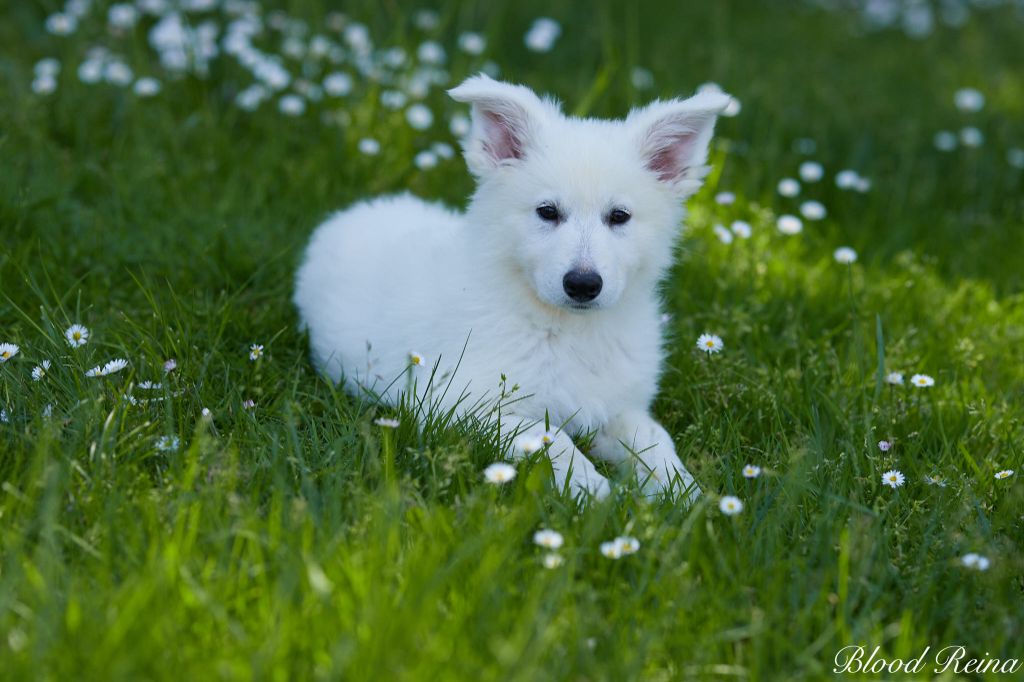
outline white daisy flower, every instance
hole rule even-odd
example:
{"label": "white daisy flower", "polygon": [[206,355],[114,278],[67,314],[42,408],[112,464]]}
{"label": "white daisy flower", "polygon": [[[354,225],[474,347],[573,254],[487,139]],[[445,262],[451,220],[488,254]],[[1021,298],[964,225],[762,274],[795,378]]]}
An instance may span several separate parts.
{"label": "white daisy flower", "polygon": [[892,443],[887,440],[880,440],[877,444],[878,449],[882,452],[888,452],[892,447]]}
{"label": "white daisy flower", "polygon": [[85,375],[88,377],[101,377],[110,375],[121,371],[128,366],[127,360],[119,358],[108,361],[102,366],[96,366],[86,371]]}
{"label": "white daisy flower", "polygon": [[893,371],[888,373],[885,378],[886,383],[893,385],[904,385],[904,376],[902,372]]}
{"label": "white daisy flower", "polygon": [[451,159],[454,157],[455,151],[452,146],[444,142],[435,142],[431,147],[431,149],[438,157],[446,159]]}
{"label": "white daisy flower", "polygon": [[542,565],[547,569],[551,570],[560,567],[564,561],[562,556],[557,553],[552,552],[544,555],[542,559]]}
{"label": "white daisy flower", "polygon": [[109,6],[107,17],[108,23],[112,28],[125,30],[134,27],[138,19],[138,11],[133,5],[126,3],[119,3]]}
{"label": "white daisy flower", "polygon": [[820,181],[824,175],[824,168],[820,163],[812,161],[804,161],[799,167],[799,176],[804,182],[811,183]]}
{"label": "white daisy flower", "polygon": [[71,347],[81,347],[87,343],[91,332],[81,324],[74,324],[65,331],[64,335],[67,342]]}
{"label": "white daisy flower", "polygon": [[743,511],[744,507],[742,500],[735,496],[728,495],[722,497],[719,502],[719,508],[722,513],[731,516],[741,513]]}
{"label": "white daisy flower", "polygon": [[298,116],[304,113],[306,109],[306,103],[304,99],[298,95],[292,94],[287,94],[280,98],[278,102],[278,107],[281,113],[290,116]]}
{"label": "white daisy flower", "polygon": [[640,547],[640,541],[634,537],[628,536],[621,536],[614,539],[615,544],[618,545],[620,556],[624,556],[636,553]]}
{"label": "white daisy flower", "polygon": [[853,248],[844,246],[836,249],[833,254],[834,260],[838,263],[847,265],[856,262],[858,257],[857,253]]}
{"label": "white daisy flower", "polygon": [[103,66],[102,62],[96,59],[87,59],[80,64],[77,70],[77,75],[80,81],[86,84],[94,84],[99,82],[103,76]]}
{"label": "white daisy flower", "polygon": [[861,176],[857,180],[853,188],[856,191],[860,193],[866,193],[871,189],[872,185],[872,181],[868,178]]}
{"label": "white daisy flower", "polygon": [[985,97],[979,90],[970,87],[966,87],[957,90],[954,94],[954,103],[957,109],[963,112],[970,113],[977,112],[984,108],[985,102]]}
{"label": "white daisy flower", "polygon": [[421,170],[429,170],[435,168],[438,162],[438,156],[432,151],[426,150],[418,153],[414,158],[414,164]]}
{"label": "white daisy flower", "polygon": [[564,538],[559,532],[548,529],[542,529],[535,532],[533,536],[533,543],[539,546],[551,550],[557,550],[563,546]]}
{"label": "white daisy flower", "polygon": [[984,142],[984,135],[978,127],[968,126],[961,129],[959,134],[960,142],[964,147],[975,148],[980,147]]}
{"label": "white daisy flower", "polygon": [[177,363],[175,359],[171,358],[166,361],[163,366],[164,373],[168,374],[173,371],[177,368]]}
{"label": "white daisy flower", "polygon": [[203,407],[201,411],[201,416],[206,419],[208,419],[212,418],[212,412],[209,408],[205,407]]}
{"label": "white daisy flower", "polygon": [[529,455],[545,447],[545,440],[541,437],[529,434],[520,434],[513,440],[513,447],[520,452]]}
{"label": "white daisy flower", "polygon": [[988,569],[990,565],[990,561],[988,558],[976,553],[969,553],[961,556],[961,564],[965,567],[981,571],[984,571]]}
{"label": "white daisy flower", "polygon": [[857,185],[860,178],[859,174],[855,171],[850,169],[844,169],[837,173],[835,177],[835,183],[838,188],[847,190],[854,189]]}
{"label": "white daisy flower", "polygon": [[947,487],[946,481],[940,477],[930,475],[926,475],[922,478],[924,482],[929,485],[933,485],[944,488]]}
{"label": "white daisy flower", "polygon": [[778,231],[783,234],[790,236],[798,234],[803,231],[803,224],[799,217],[788,214],[783,214],[778,217],[776,224]]}
{"label": "white daisy flower", "polygon": [[929,375],[923,374],[914,374],[911,379],[911,384],[917,387],[925,388],[934,386],[935,382],[934,378]]}
{"label": "white daisy flower", "polygon": [[882,481],[883,485],[887,485],[895,489],[905,484],[905,477],[903,473],[897,470],[891,470],[882,474]]}
{"label": "white daisy flower", "polygon": [[458,46],[465,53],[476,56],[482,54],[486,48],[486,40],[481,34],[473,32],[464,32],[458,38]]}
{"label": "white daisy flower", "polygon": [[737,220],[731,224],[731,229],[734,235],[742,239],[749,239],[752,235],[752,230],[751,226],[747,221]]}
{"label": "white daisy flower", "polygon": [[349,74],[342,72],[334,72],[327,75],[322,82],[323,89],[330,97],[341,97],[347,95],[351,92],[353,85],[353,79]]}
{"label": "white daisy flower", "polygon": [[421,30],[426,31],[430,31],[434,29],[439,25],[440,19],[439,15],[436,11],[427,9],[417,10],[414,16],[414,24]]}
{"label": "white daisy flower", "polygon": [[419,353],[414,351],[410,351],[408,357],[410,365],[415,366],[426,366],[426,361],[425,356]]}
{"label": "white daisy flower", "polygon": [[489,483],[494,484],[505,484],[513,480],[516,476],[517,472],[515,468],[509,464],[502,462],[495,462],[485,468],[484,473],[485,480]]}
{"label": "white daisy flower", "polygon": [[425,130],[431,126],[433,122],[433,114],[429,108],[423,104],[417,103],[409,107],[405,113],[406,119],[410,126],[416,130]]}
{"label": "white daisy flower", "polygon": [[724,191],[716,194],[715,199],[716,203],[720,205],[731,205],[735,203],[736,195],[732,192]]}
{"label": "white daisy flower", "polygon": [[119,86],[126,86],[132,83],[134,79],[134,73],[129,65],[120,61],[112,61],[105,64],[103,68],[103,78],[109,83]]}
{"label": "white daisy flower", "polygon": [[60,13],[55,13],[46,18],[45,27],[50,34],[58,36],[65,36],[74,32],[78,26],[78,22],[76,18],[68,14]]}
{"label": "white daisy flower", "polygon": [[397,429],[401,423],[398,419],[390,418],[385,418],[381,417],[374,420],[374,424],[384,428]]}
{"label": "white daisy flower", "polygon": [[0,423],[10,423],[10,416],[6,408],[2,408],[4,409],[0,409]]}
{"label": "white daisy flower", "polygon": [[550,431],[545,431],[540,437],[541,442],[545,445],[549,445],[553,443],[556,437],[556,432]]}
{"label": "white daisy flower", "polygon": [[784,178],[777,184],[777,190],[779,194],[785,197],[791,198],[799,195],[801,188],[800,183],[796,180],[792,178]]}
{"label": "white daisy flower", "polygon": [[52,417],[53,413],[53,407],[52,403],[47,403],[44,407],[41,413],[42,417],[48,419]]}
{"label": "white daisy flower", "polygon": [[158,382],[154,382],[149,380],[145,380],[137,384],[137,388],[145,390],[159,390],[162,388],[162,384]]}
{"label": "white daisy flower", "polygon": [[933,144],[936,149],[943,152],[951,152],[958,146],[958,138],[956,134],[950,131],[945,130],[941,130],[934,135],[933,140]]}
{"label": "white daisy flower", "polygon": [[543,17],[535,20],[524,37],[524,42],[527,48],[531,51],[539,53],[550,52],[561,33],[561,25],[556,21],[550,18]]}
{"label": "white daisy flower", "polygon": [[136,96],[144,98],[152,97],[160,93],[162,86],[158,79],[150,77],[144,77],[137,80],[133,86],[133,91]]}
{"label": "white daisy flower", "polygon": [[256,405],[253,399],[247,399],[242,404],[244,409],[249,410],[255,410]]}
{"label": "white daisy flower", "polygon": [[264,346],[260,344],[253,344],[250,346],[249,359],[253,361],[259,360],[263,356],[264,352]]}
{"label": "white daisy flower", "polygon": [[1006,156],[1007,162],[1009,165],[1017,169],[1024,169],[1024,148],[1019,148],[1015,147],[1007,150]]}
{"label": "white daisy flower", "polygon": [[52,94],[57,88],[57,79],[51,75],[39,75],[34,78],[31,83],[31,88],[34,93],[43,96]]}
{"label": "white daisy flower", "polygon": [[363,154],[370,156],[377,155],[380,151],[380,144],[376,139],[370,138],[363,138],[358,143],[358,150]]}
{"label": "white daisy flower", "polygon": [[713,227],[713,231],[720,242],[727,245],[732,243],[734,236],[727,228],[720,224],[715,224]]}
{"label": "white daisy flower", "polygon": [[0,363],[6,362],[19,353],[20,349],[16,344],[10,343],[0,343]]}
{"label": "white daisy flower", "polygon": [[622,555],[622,549],[616,541],[609,541],[601,543],[600,550],[601,554],[607,558],[615,560],[619,559]]}
{"label": "white daisy flower", "polygon": [[38,382],[42,380],[51,366],[50,360],[42,360],[40,364],[33,368],[31,375],[33,380]]}
{"label": "white daisy flower", "polygon": [[998,480],[1006,479],[1014,475],[1014,471],[1008,469],[1000,471],[995,474],[995,478]]}
{"label": "white daisy flower", "polygon": [[761,475],[762,471],[761,467],[752,464],[748,464],[743,467],[742,473],[745,478],[751,479],[759,477]]}
{"label": "white daisy flower", "polygon": [[826,208],[821,202],[814,200],[802,202],[799,210],[805,219],[815,221],[823,219],[827,214]]}
{"label": "white daisy flower", "polygon": [[648,90],[654,86],[654,77],[650,70],[636,65],[630,72],[630,81],[634,88],[641,90]]}
{"label": "white daisy flower", "polygon": [[449,129],[453,136],[460,139],[464,137],[470,132],[471,126],[470,119],[466,116],[462,114],[456,114],[451,117],[449,124]]}
{"label": "white daisy flower", "polygon": [[703,351],[710,355],[711,354],[722,352],[724,345],[723,340],[719,336],[714,334],[704,333],[699,336],[696,344],[699,350]]}
{"label": "white daisy flower", "polygon": [[446,54],[444,49],[440,44],[435,41],[425,41],[417,48],[417,57],[421,63],[432,65],[440,65],[444,63],[446,59]]}

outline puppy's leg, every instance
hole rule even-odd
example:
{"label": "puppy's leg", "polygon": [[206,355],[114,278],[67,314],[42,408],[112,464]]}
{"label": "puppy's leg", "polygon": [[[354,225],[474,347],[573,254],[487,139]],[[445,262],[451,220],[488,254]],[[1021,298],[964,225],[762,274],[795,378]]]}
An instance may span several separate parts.
{"label": "puppy's leg", "polygon": [[[609,481],[597,471],[593,464],[575,445],[571,438],[564,431],[559,430],[548,434],[550,438],[546,452],[551,462],[556,484],[561,490],[568,479],[570,491],[574,494],[586,493],[598,499],[602,499],[610,493]],[[520,459],[534,449],[524,450],[523,444],[529,442],[534,446],[541,445],[544,432],[543,426],[534,421],[522,419],[518,430],[519,435],[513,442],[512,453],[515,458]]]}
{"label": "puppy's leg", "polygon": [[686,469],[677,456],[672,439],[663,427],[644,411],[627,411],[611,419],[598,433],[594,443],[594,455],[615,463],[631,460],[645,493],[652,495],[665,490],[674,490],[685,494],[687,501],[693,503],[701,493],[692,476]]}

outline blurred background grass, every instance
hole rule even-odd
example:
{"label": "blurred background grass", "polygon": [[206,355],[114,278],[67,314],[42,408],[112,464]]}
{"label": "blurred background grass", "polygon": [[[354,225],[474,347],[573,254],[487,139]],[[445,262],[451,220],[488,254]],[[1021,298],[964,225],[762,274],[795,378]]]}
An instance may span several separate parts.
{"label": "blurred background grass", "polygon": [[[473,187],[459,157],[422,171],[411,160],[436,140],[455,144],[446,122],[459,108],[436,87],[426,97],[436,123],[422,132],[379,103],[382,86],[359,79],[351,97],[287,118],[271,103],[250,114],[233,103],[251,77],[229,59],[216,60],[207,78],[166,79],[160,96],[143,101],[124,88],[80,83],[74,73],[90,44],[114,45],[139,73],[163,74],[141,28],[112,38],[99,18],[63,39],[47,34],[43,22],[59,3],[19,3],[0,10],[0,340],[19,343],[23,353],[0,367],[0,402],[10,421],[0,425],[0,647],[7,679],[272,678],[426,679],[821,679],[840,645],[856,643],[908,658],[927,646],[965,645],[976,655],[1019,657],[1024,561],[1020,476],[995,482],[994,471],[1022,468],[1024,172],[1007,161],[1010,149],[1024,147],[1024,24],[1016,7],[969,4],[967,22],[912,39],[899,26],[870,29],[854,4],[728,2],[440,3],[436,29],[415,28],[416,4],[355,2],[340,8],[383,46],[402,45],[411,55],[427,36],[446,46],[452,83],[494,61],[503,77],[555,95],[579,115],[618,116],[652,97],[686,94],[714,80],[743,103],[739,116],[720,121],[713,176],[694,201],[678,268],[666,286],[671,358],[656,411],[709,496],[696,510],[637,502],[627,489],[609,503],[582,511],[547,485],[542,461],[500,492],[482,484],[479,471],[498,454],[492,436],[460,423],[417,431],[404,411],[398,436],[399,496],[381,493],[379,410],[338,393],[312,373],[289,301],[292,273],[309,232],[326,213],[369,194],[406,190],[462,206]],[[824,202],[830,215],[792,239],[776,234],[774,216],[797,209],[774,188],[806,158],[823,163],[828,176],[803,194]],[[543,524],[566,534],[565,566],[547,572],[529,538]],[[930,373],[938,384],[928,392],[876,387],[879,354],[886,369]],[[539,15],[556,18],[563,33],[549,54],[526,50],[522,36]],[[158,378],[168,357],[178,361],[156,404],[129,405],[130,382]],[[628,531],[642,540],[641,553],[614,563],[597,554],[597,543]],[[52,55],[64,64],[55,94],[32,93],[32,64]],[[984,131],[983,145],[941,153],[932,137],[970,124]],[[321,31],[333,6],[297,1],[269,4]],[[131,359],[131,374],[97,383],[80,372],[116,354]],[[721,245],[710,227],[737,218],[753,223],[754,238]],[[953,92],[969,85],[986,94],[985,109],[968,115],[953,106]],[[60,334],[71,321],[89,325],[94,339],[79,353],[68,350]],[[706,329],[726,338],[722,357],[700,358],[691,344]],[[864,194],[839,190],[832,178],[851,167],[873,182]],[[477,58],[454,47],[466,29],[483,33],[488,49]],[[718,494],[739,494],[748,508],[733,520],[717,514]],[[968,572],[957,559],[972,550],[993,558],[989,572]],[[882,489],[879,474],[895,466],[911,479],[904,489]],[[851,269],[831,261],[837,246],[855,246],[861,258]],[[46,382],[31,382],[28,370],[45,357],[55,361]],[[766,476],[749,482],[738,473],[748,460],[766,468]],[[638,89],[631,76],[636,66],[650,70],[654,86]],[[268,355],[256,364],[246,358],[250,343],[265,343]],[[377,157],[356,150],[364,136],[382,142]],[[182,441],[178,452],[160,451],[158,439],[172,434]],[[738,195],[731,207],[712,200],[722,190]],[[947,489],[921,483],[931,473],[947,479]],[[873,444],[883,437],[896,442],[886,455]]]}

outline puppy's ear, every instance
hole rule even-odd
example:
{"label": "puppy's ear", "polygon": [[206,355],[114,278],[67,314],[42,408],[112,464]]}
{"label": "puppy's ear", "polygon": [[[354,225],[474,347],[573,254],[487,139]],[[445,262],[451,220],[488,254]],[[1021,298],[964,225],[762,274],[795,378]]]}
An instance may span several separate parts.
{"label": "puppy's ear", "polygon": [[722,92],[704,92],[685,100],[656,101],[641,109],[632,111],[626,122],[633,132],[645,166],[663,182],[668,184],[681,195],[688,196],[697,190],[707,170],[706,164],[708,149],[717,116],[725,109],[731,98]]}
{"label": "puppy's ear", "polygon": [[468,79],[448,93],[454,100],[471,104],[471,130],[462,142],[468,167],[475,176],[480,177],[501,165],[512,163],[524,157],[535,140],[540,127],[553,109],[552,104],[539,99],[534,92],[526,87],[499,82],[481,74]]}

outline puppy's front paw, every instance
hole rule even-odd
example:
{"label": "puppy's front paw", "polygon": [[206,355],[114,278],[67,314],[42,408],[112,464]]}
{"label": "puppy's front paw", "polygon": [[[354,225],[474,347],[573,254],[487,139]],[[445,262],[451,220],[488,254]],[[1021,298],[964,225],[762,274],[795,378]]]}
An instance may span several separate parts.
{"label": "puppy's front paw", "polygon": [[610,493],[610,484],[608,480],[600,474],[592,466],[579,471],[574,470],[571,475],[569,481],[570,492],[575,496],[582,494],[592,497],[597,500],[601,500],[607,497]]}

